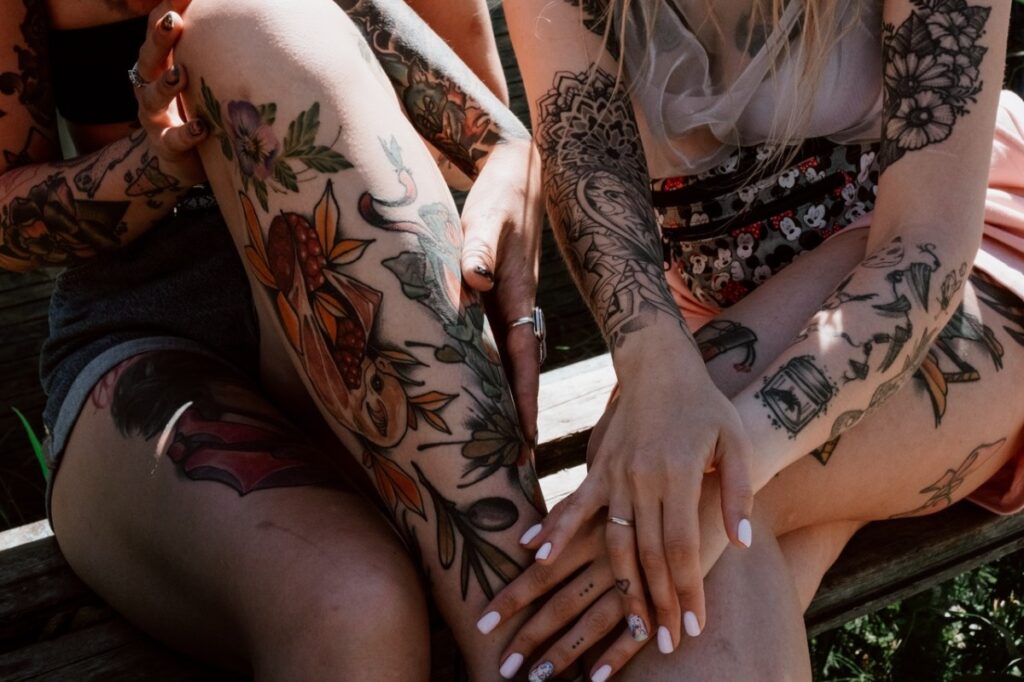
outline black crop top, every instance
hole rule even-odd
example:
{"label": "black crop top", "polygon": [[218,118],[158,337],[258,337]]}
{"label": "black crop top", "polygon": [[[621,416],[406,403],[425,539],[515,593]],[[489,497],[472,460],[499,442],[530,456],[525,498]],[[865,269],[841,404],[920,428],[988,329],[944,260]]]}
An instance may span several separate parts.
{"label": "black crop top", "polygon": [[148,18],[144,16],[120,22],[82,29],[50,31],[50,54],[54,93],[58,110],[63,117],[70,121],[83,124],[96,124],[129,122],[137,120],[137,105],[127,73],[137,60],[139,50],[145,39]]}

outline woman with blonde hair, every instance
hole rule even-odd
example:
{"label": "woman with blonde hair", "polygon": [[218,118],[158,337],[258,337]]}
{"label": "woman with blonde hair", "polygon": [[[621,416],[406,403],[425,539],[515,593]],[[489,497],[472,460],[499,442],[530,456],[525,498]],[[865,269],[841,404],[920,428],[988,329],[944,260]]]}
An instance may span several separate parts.
{"label": "woman with blonde hair", "polygon": [[883,2],[624,0],[520,0],[505,7],[526,84],[544,171],[549,214],[574,275],[610,345],[620,388],[590,438],[588,475],[578,490],[522,538],[537,562],[483,611],[479,629],[491,632],[549,589],[552,599],[513,637],[499,665],[506,679],[526,670],[532,682],[561,673],[606,635],[612,644],[594,649],[588,675],[601,682],[618,673],[630,679],[787,679],[810,677],[801,615],[823,574],[853,533],[870,520],[935,512],[966,497],[1004,514],[1024,508],[1024,403],[1014,398],[1024,372],[1024,106],[1013,94],[1000,92],[1010,0],[887,0]]}

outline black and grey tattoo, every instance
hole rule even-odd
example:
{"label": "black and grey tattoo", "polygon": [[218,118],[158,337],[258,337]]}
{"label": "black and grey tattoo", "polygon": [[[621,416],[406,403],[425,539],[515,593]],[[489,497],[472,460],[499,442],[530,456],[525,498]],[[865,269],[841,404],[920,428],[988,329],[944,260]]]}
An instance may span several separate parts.
{"label": "black and grey tattoo", "polygon": [[[5,164],[10,168],[27,165],[43,158],[40,147],[51,147],[55,140],[55,107],[49,71],[46,3],[42,0],[23,0],[26,14],[19,28],[25,45],[15,45],[13,49],[17,56],[18,71],[0,72],[0,95],[17,95],[18,101],[29,112],[32,122],[21,148],[17,150],[2,149]],[[0,119],[7,114],[0,110]]]}
{"label": "black and grey tattoo", "polygon": [[773,425],[784,428],[793,438],[816,417],[825,412],[830,402],[839,389],[816,364],[814,358],[808,354],[791,359],[774,374],[764,379],[764,385],[756,395],[770,411]]}
{"label": "black and grey tattoo", "polygon": [[930,513],[951,505],[958,490],[965,483],[967,477],[998,452],[1006,442],[1006,438],[1001,438],[997,441],[982,444],[975,448],[956,469],[947,469],[939,479],[919,491],[922,495],[928,495],[928,499],[918,507],[909,511],[891,516],[890,518],[901,518]]}
{"label": "black and grey tattoo", "polygon": [[975,270],[970,276],[970,280],[978,296],[978,300],[997,313],[1014,326],[1004,325],[1002,329],[1018,344],[1024,347],[1024,301],[1010,291],[999,285],[996,281],[986,274]]}
{"label": "black and grey tattoo", "polygon": [[612,19],[611,12],[613,11],[608,0],[564,0],[569,4],[580,9],[582,25],[587,29],[604,40],[604,47],[613,58],[617,60],[621,57],[621,47],[619,37],[615,30],[615,23]]}
{"label": "black and grey tattoo", "polygon": [[979,68],[988,49],[980,44],[992,8],[968,4],[967,0],[911,0],[914,7],[909,17],[898,27],[888,23],[884,25],[883,46],[885,68],[883,94],[883,137],[879,163],[881,172],[908,153],[941,142],[950,136],[957,119],[969,113],[968,106],[976,101],[983,85]]}
{"label": "black and grey tattoo", "polygon": [[568,264],[612,348],[618,348],[630,333],[648,326],[656,318],[666,316],[686,330],[679,312],[669,292],[661,266],[662,252],[651,203],[645,159],[628,95],[612,75],[597,67],[592,71],[557,74],[552,89],[538,101],[537,143],[544,165],[549,216],[567,258]]}

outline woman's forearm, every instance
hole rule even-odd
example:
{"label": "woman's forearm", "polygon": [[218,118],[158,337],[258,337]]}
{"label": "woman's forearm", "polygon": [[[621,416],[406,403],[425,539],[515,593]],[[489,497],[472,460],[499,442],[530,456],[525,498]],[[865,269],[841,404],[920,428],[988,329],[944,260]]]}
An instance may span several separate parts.
{"label": "woman's forearm", "polygon": [[773,475],[807,453],[836,438],[886,402],[915,374],[938,335],[956,313],[968,324],[978,321],[957,310],[977,245],[949,242],[937,244],[909,235],[896,237],[869,255],[839,284],[788,349],[733,400],[754,440],[759,446],[759,456],[753,466],[755,487],[765,484]]}
{"label": "woman's forearm", "polygon": [[662,273],[662,252],[650,196],[650,185],[642,145],[625,85],[617,82],[615,76],[596,65],[589,71],[557,74],[552,88],[536,102],[536,137],[543,164],[548,213],[570,269],[620,365],[620,349],[632,357],[633,338],[648,337],[644,330],[654,331],[660,339],[678,345],[678,334],[689,335]]}
{"label": "woman's forearm", "polygon": [[529,139],[529,133],[498,97],[462,62],[452,49],[401,0],[336,0],[361,31],[394,87],[407,117],[421,136],[443,154],[468,177],[474,178],[482,167],[495,145],[514,139]]}
{"label": "woman's forearm", "polygon": [[68,161],[34,164],[17,168],[0,175],[0,268],[25,272],[36,267],[73,265],[130,242],[171,211],[179,196],[188,189],[188,184],[165,170],[150,149],[145,132],[139,131],[92,154]]}

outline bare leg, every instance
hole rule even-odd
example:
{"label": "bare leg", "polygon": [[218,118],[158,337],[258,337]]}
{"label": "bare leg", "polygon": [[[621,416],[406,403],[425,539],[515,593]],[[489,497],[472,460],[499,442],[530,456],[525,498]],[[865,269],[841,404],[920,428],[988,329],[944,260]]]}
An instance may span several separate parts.
{"label": "bare leg", "polygon": [[474,627],[476,616],[491,595],[518,572],[527,559],[516,540],[539,517],[541,505],[529,451],[517,427],[515,409],[491,340],[483,330],[480,303],[462,289],[460,275],[461,226],[450,195],[429,153],[405,118],[350,19],[329,0],[309,0],[300,6],[279,0],[196,0],[186,14],[187,29],[176,54],[189,73],[188,110],[207,119],[213,135],[201,154],[233,236],[249,267],[264,335],[276,335],[334,433],[365,467],[409,546],[418,552],[438,603],[468,659],[475,680],[496,675],[497,634],[483,638]]}
{"label": "bare leg", "polygon": [[429,661],[425,599],[414,569],[395,535],[368,501],[340,487],[323,487],[332,480],[316,462],[316,449],[256,392],[248,380],[235,375],[219,363],[190,353],[154,353],[134,358],[109,373],[96,389],[75,425],[55,485],[52,514],[61,549],[77,573],[127,618],[173,647],[218,665],[253,672],[258,680],[358,679],[373,669],[375,679],[400,680],[428,679]]}
{"label": "bare leg", "polygon": [[807,642],[797,592],[782,552],[768,526],[755,524],[758,541],[750,550],[727,549],[706,578],[709,612],[707,627],[699,638],[684,638],[679,648],[667,657],[651,646],[647,646],[617,679],[630,680],[811,680]]}

